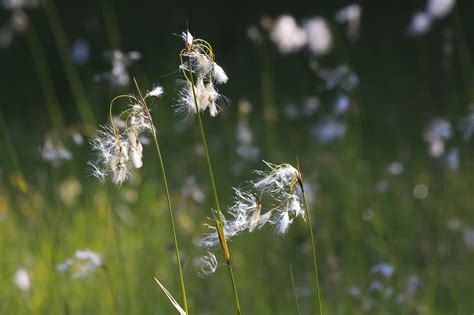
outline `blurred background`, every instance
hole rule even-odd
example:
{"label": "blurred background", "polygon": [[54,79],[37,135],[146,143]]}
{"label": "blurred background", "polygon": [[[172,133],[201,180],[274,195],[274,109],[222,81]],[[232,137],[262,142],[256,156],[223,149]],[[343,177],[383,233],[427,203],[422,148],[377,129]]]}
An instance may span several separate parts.
{"label": "blurred background", "polygon": [[[153,279],[156,274],[178,301],[180,296],[170,225],[159,165],[149,139],[144,138],[144,166],[122,187],[96,181],[87,162],[95,157],[88,142],[98,127],[108,122],[109,101],[118,94],[137,93],[131,78],[136,78],[142,90],[151,90],[155,84],[163,85],[165,93],[152,107],[168,175],[175,212],[191,314],[232,314],[233,302],[224,262],[216,249],[218,271],[206,277],[199,276],[204,249],[196,244],[206,230],[213,202],[197,124],[173,112],[179,92],[179,52],[184,47],[180,35],[188,25],[191,33],[212,43],[217,62],[224,68],[230,80],[218,90],[229,99],[221,103],[222,111],[217,118],[203,116],[222,206],[231,204],[234,188],[255,177],[251,170],[266,168],[262,161],[295,163],[298,157],[306,185],[317,243],[321,287],[326,314],[465,314],[474,311],[474,286],[469,276],[474,272],[474,67],[473,63],[474,35],[471,20],[474,3],[458,0],[391,1],[383,4],[366,1],[316,1],[304,6],[271,3],[269,10],[256,7],[224,8],[190,4],[182,8],[165,8],[152,1],[101,0],[97,1],[5,0],[0,1],[0,60],[2,96],[0,105],[0,314],[160,314],[176,312]],[[243,314],[299,314],[314,314],[311,251],[306,222],[299,217],[283,237],[270,228],[240,235],[230,241]],[[293,268],[296,298],[290,275],[290,264]]]}

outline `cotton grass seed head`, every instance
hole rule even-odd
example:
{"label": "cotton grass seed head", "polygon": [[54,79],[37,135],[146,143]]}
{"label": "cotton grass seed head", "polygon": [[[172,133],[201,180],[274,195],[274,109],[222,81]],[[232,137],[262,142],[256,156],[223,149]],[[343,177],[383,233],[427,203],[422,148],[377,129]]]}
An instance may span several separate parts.
{"label": "cotton grass seed head", "polygon": [[[230,205],[225,208],[225,216],[222,214],[222,225],[226,240],[230,240],[234,237],[246,231],[250,233],[267,225],[271,226],[275,232],[281,235],[286,234],[290,226],[296,218],[301,217],[305,220],[305,215],[304,206],[302,200],[303,186],[300,172],[292,166],[286,163],[277,165],[265,162],[268,167],[268,171],[255,171],[259,178],[246,184],[247,189],[234,188],[234,197]],[[210,232],[198,241],[199,245],[208,249],[218,245],[220,241],[216,226],[212,224],[207,224]]]}
{"label": "cotton grass seed head", "polygon": [[122,98],[129,99],[129,104],[118,116],[125,119],[117,121],[111,116],[108,124],[103,126],[91,140],[91,145],[93,149],[97,154],[97,158],[93,161],[89,162],[92,174],[102,182],[108,175],[112,175],[112,182],[117,185],[120,185],[130,178],[132,173],[131,169],[140,169],[143,165],[143,146],[141,142],[142,134],[146,132],[154,134],[156,131],[147,102],[148,98],[160,97],[164,91],[162,87],[157,85],[143,96],[139,90],[139,96],[127,95],[120,95],[113,99],[110,105],[110,113],[112,114],[112,107],[115,101]]}
{"label": "cotton grass seed head", "polygon": [[179,69],[182,73],[185,79],[180,88],[178,95],[178,101],[175,107],[176,112],[184,115],[186,119],[192,117],[199,112],[204,112],[208,110],[211,117],[216,117],[220,110],[219,100],[228,100],[217,92],[216,84],[223,84],[228,81],[228,77],[223,68],[216,63],[212,47],[206,40],[194,38],[188,30],[181,35],[186,47],[180,51],[180,64]]}

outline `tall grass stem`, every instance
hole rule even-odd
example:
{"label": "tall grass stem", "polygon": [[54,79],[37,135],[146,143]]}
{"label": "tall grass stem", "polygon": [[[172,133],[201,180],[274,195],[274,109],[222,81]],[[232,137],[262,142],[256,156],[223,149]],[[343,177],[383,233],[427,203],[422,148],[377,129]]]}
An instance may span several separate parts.
{"label": "tall grass stem", "polygon": [[[173,213],[166,172],[157,135],[155,126],[152,120],[151,114],[147,110],[147,114],[151,117],[149,117],[152,124],[153,131],[152,134],[158,158],[163,179],[169,214],[172,228],[174,242],[175,248],[175,253],[177,261],[180,280],[181,289],[184,309],[187,315],[188,313],[188,306],[186,294],[184,278],[183,274],[180,254],[179,247]],[[142,95],[137,82],[134,77],[134,82],[137,88],[141,101],[146,105],[144,97]]]}
{"label": "tall grass stem", "polygon": [[316,244],[315,239],[313,233],[311,218],[305,194],[304,187],[302,179],[299,181],[302,192],[303,201],[305,210],[305,214],[308,220],[308,227],[310,234],[313,260],[314,272],[314,280],[316,284],[316,291],[317,309],[319,306],[319,315],[323,315],[323,308],[321,299],[319,279],[317,264],[316,251]]}
{"label": "tall grass stem", "polygon": [[216,231],[218,234],[224,257],[226,261],[232,286],[235,306],[237,314],[241,314],[240,304],[238,296],[238,292],[230,258],[230,252],[226,240],[223,228],[223,223],[220,205],[213,172],[212,165],[209,153],[203,124],[199,108],[195,89],[191,63],[188,58],[189,80],[190,78],[195,107],[197,117],[202,141],[204,147],[207,164],[209,178],[214,198],[217,213],[216,222]]}

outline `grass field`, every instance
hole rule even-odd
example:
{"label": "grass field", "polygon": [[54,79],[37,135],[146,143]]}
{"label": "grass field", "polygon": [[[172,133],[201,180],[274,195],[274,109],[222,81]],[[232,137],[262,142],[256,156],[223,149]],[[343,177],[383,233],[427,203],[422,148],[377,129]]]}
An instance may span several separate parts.
{"label": "grass field", "polygon": [[[212,23],[202,19],[205,9],[167,10],[149,2],[138,8],[125,2],[106,0],[67,5],[49,0],[36,7],[35,1],[1,3],[0,55],[2,96],[0,120],[0,314],[179,314],[153,277],[157,278],[184,308],[170,215],[160,162],[154,146],[153,129],[159,141],[179,245],[189,314],[232,314],[237,312],[227,265],[231,263],[242,314],[320,314],[314,278],[313,249],[299,179],[303,184],[314,235],[322,314],[471,314],[474,310],[472,274],[474,270],[474,70],[472,64],[473,36],[469,13],[473,6],[460,0],[445,12],[422,1],[378,8],[361,3],[360,25],[342,20],[341,9],[351,3],[340,1],[308,10],[230,11],[216,8]],[[88,162],[98,159],[90,144],[102,125],[110,124],[109,103],[116,96],[130,93],[139,99],[134,77],[144,95],[158,84],[165,89],[162,96],[146,98],[155,125],[142,133],[143,168],[130,168],[130,178],[120,185],[113,184],[114,166],[102,183],[95,178]],[[209,249],[198,244],[216,223],[219,205],[228,223],[234,221],[228,210],[236,201],[234,188],[257,191],[258,170],[270,171],[264,161],[291,164],[300,171],[287,183],[292,196],[280,192],[259,198],[264,206],[297,198],[301,213],[295,212],[287,232],[282,234],[281,215],[252,231],[248,224],[227,242],[231,258],[226,262],[222,242],[211,248],[217,259],[215,272],[202,272],[203,260]],[[211,105],[185,119],[175,112],[182,93],[191,93],[188,111],[193,112],[200,86],[186,92],[186,79],[199,80],[199,67],[180,61],[179,52],[184,49],[183,59],[193,58],[191,46],[200,43],[196,38],[207,39],[213,50],[205,56],[223,67],[230,81],[215,88],[227,98],[217,99],[222,111],[210,118]],[[112,116],[117,126],[121,123],[118,115],[137,99],[123,98],[113,105]],[[413,28],[416,11],[429,13],[429,29]],[[195,41],[187,47],[181,37],[187,22]],[[212,162],[218,204],[208,174],[207,155]],[[208,153],[203,145],[199,119],[204,127]],[[284,24],[278,26],[285,11],[293,14]],[[215,82],[206,71],[203,82]]]}

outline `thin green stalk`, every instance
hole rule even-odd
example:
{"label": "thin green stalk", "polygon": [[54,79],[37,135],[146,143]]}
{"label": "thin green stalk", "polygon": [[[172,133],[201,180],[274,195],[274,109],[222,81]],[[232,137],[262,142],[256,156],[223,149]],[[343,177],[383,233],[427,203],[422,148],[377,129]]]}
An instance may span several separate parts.
{"label": "thin green stalk", "polygon": [[69,51],[69,44],[64,30],[61,24],[58,12],[56,8],[53,0],[48,0],[45,5],[45,9],[52,31],[62,65],[66,75],[67,80],[76,102],[80,114],[83,121],[90,126],[96,126],[94,114],[83,85],[76,68],[75,67],[72,62]]}
{"label": "thin green stalk", "polygon": [[323,313],[321,298],[318,272],[316,254],[316,245],[313,233],[311,218],[305,195],[303,181],[302,183],[302,179],[299,179],[299,184],[301,188],[302,191],[303,201],[305,209],[305,214],[308,220],[308,226],[310,234],[311,240],[313,260],[314,270],[314,275],[315,279],[314,280],[316,283],[316,289],[317,296],[316,296],[318,303],[317,308],[319,305],[319,314],[322,315]]}
{"label": "thin green stalk", "polygon": [[50,115],[52,124],[55,130],[59,132],[64,129],[65,125],[63,116],[61,112],[58,99],[54,89],[54,85],[52,80],[45,53],[42,47],[36,31],[32,25],[26,33],[26,37],[27,41],[39,80],[49,114]]}
{"label": "thin green stalk", "polygon": [[188,314],[188,307],[185,286],[183,273],[182,268],[176,229],[174,221],[174,217],[171,202],[171,198],[169,192],[168,183],[165,168],[158,140],[156,133],[156,129],[152,119],[152,117],[146,105],[145,99],[141,93],[137,82],[134,77],[134,81],[138,91],[140,98],[143,103],[144,109],[146,114],[150,119],[153,130],[152,134],[159,161],[162,174],[165,191],[167,199],[167,202],[174,240],[175,248],[175,252],[178,265],[183,302],[185,312]]}
{"label": "thin green stalk", "polygon": [[156,134],[156,132],[153,132],[153,137],[159,160],[162,173],[163,179],[167,200],[169,213],[172,229],[175,246],[175,252],[178,266],[183,302],[184,308],[187,315],[188,313],[188,307],[186,295],[184,279],[183,274],[179,249],[176,231],[170,197],[165,169],[162,157],[160,148]]}
{"label": "thin green stalk", "polygon": [[293,273],[292,267],[290,263],[290,273],[292,284],[294,294],[295,298],[296,304],[298,315],[301,315],[299,302],[296,290],[296,288]]}
{"label": "thin green stalk", "polygon": [[209,153],[203,124],[201,116],[198,105],[194,83],[191,64],[190,60],[188,58],[189,79],[191,84],[195,107],[198,120],[201,138],[204,146],[206,158],[208,169],[208,173],[214,197],[217,212],[216,223],[216,231],[218,234],[220,242],[224,257],[226,261],[229,273],[233,291],[234,301],[237,313],[237,314],[241,314],[240,304],[236,285],[231,262],[230,257],[230,252],[226,240],[223,228],[223,224],[221,210],[216,187],[212,166]]}

